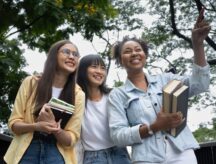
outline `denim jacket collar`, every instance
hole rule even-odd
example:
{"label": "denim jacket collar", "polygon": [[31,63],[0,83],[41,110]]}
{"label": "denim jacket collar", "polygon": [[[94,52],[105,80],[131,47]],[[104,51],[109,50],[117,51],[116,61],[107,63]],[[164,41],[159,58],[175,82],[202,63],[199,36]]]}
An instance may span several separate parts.
{"label": "denim jacket collar", "polygon": [[[125,86],[124,84],[125,88],[125,89],[128,93],[129,92],[138,88],[135,86],[134,85],[134,84],[127,78],[125,82]],[[149,85],[156,84],[157,82],[156,76],[152,76],[148,74],[145,74],[145,76],[147,80]]]}

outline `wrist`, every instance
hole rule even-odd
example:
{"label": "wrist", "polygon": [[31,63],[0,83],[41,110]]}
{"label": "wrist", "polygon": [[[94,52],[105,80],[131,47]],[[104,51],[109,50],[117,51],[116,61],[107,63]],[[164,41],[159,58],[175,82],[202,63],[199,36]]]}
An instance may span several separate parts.
{"label": "wrist", "polygon": [[58,131],[53,132],[54,135],[56,136],[60,135],[63,131],[64,130],[60,128]]}
{"label": "wrist", "polygon": [[157,133],[155,132],[159,131],[159,128],[157,124],[155,123],[152,124],[148,127],[154,132],[152,133]]}
{"label": "wrist", "polygon": [[37,123],[33,123],[33,131],[38,131],[38,124]]}

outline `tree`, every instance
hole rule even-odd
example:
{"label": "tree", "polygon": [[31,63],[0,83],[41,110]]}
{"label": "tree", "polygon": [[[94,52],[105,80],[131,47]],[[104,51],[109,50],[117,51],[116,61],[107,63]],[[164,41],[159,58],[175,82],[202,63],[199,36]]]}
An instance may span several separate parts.
{"label": "tree", "polygon": [[204,142],[216,140],[216,118],[214,118],[213,117],[212,122],[213,127],[211,129],[207,128],[207,125],[203,124],[201,124],[199,129],[193,132],[194,135],[198,141],[199,142]]}
{"label": "tree", "polygon": [[[165,69],[167,72],[170,68],[174,68],[179,74],[183,74],[189,69],[188,64],[192,62],[191,57],[183,55],[191,53],[192,43],[190,38],[191,32],[199,12],[203,5],[205,8],[205,16],[208,21],[212,27],[210,34],[206,39],[205,45],[206,47],[206,53],[210,64],[212,64],[211,71],[212,78],[211,81],[212,85],[216,85],[216,77],[214,73],[216,69],[215,62],[216,41],[215,37],[216,33],[215,22],[213,21],[216,15],[216,2],[212,0],[205,1],[195,0],[190,1],[184,0],[180,1],[168,0],[162,0],[158,1],[148,1],[148,12],[156,18],[151,27],[145,29],[142,37],[146,40],[151,43],[152,52],[151,59],[150,63],[160,60],[164,60],[168,61],[168,65]],[[215,105],[215,97],[206,93],[206,99],[209,101],[203,101],[206,106]],[[195,100],[201,100],[196,97],[192,102],[198,102]],[[176,56],[176,52],[180,55],[176,58],[173,57]]]}
{"label": "tree", "polygon": [[23,43],[33,50],[37,48],[40,52],[44,51],[47,52],[51,44],[56,41],[62,39],[69,39],[69,36],[76,32],[81,32],[84,37],[91,40],[94,34],[95,33],[105,28],[104,21],[113,18],[117,13],[110,4],[108,0],[92,1],[81,0],[77,1],[59,0],[46,0],[30,1],[26,0],[20,1],[8,1],[0,0],[0,38],[1,42],[0,47],[0,73],[1,77],[0,84],[0,121],[6,122],[9,116],[12,105],[19,87],[22,79],[28,74],[21,69],[26,65],[25,60],[22,54],[24,52],[21,47]]}
{"label": "tree", "polygon": [[[51,44],[61,39],[68,39],[75,33],[80,32],[85,39],[92,40],[94,35],[96,35],[105,39],[102,34],[108,31],[126,29],[134,29],[139,28],[142,22],[138,19],[133,17],[136,13],[141,12],[142,7],[135,7],[140,1],[124,0],[115,0],[111,1],[107,0],[42,0],[33,1],[25,0],[20,1],[16,0],[12,1],[8,1],[0,0],[0,38],[1,42],[0,51],[0,71],[1,75],[0,88],[0,120],[6,122],[9,116],[11,108],[22,79],[28,74],[21,69],[26,65],[25,60],[22,55],[23,51],[21,47],[24,43],[32,50],[37,49],[41,52],[47,52]],[[110,58],[108,55],[108,49],[105,48],[104,53],[100,53],[104,56],[108,57],[108,63],[110,62]],[[108,45],[111,43],[107,41]]]}

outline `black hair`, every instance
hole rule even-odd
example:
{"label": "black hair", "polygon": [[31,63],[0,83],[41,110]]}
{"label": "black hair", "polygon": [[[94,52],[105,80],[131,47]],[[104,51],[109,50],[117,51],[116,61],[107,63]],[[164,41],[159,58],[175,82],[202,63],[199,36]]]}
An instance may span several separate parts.
{"label": "black hair", "polygon": [[145,53],[146,57],[148,57],[148,48],[149,50],[147,43],[145,41],[134,36],[134,37],[125,36],[122,41],[119,41],[114,44],[112,48],[112,55],[115,60],[115,62],[117,65],[121,65],[121,54],[122,48],[125,43],[129,41],[133,41],[138,43],[140,44],[142,48]]}
{"label": "black hair", "polygon": [[[85,56],[80,59],[78,68],[77,73],[77,82],[79,86],[80,86],[85,93],[85,95],[86,99],[87,99],[89,95],[88,91],[88,87],[89,81],[87,77],[87,71],[88,67],[92,65],[93,64],[97,65],[101,65],[105,67],[106,67],[105,63],[100,55],[94,54],[90,54]],[[110,92],[111,88],[107,87],[106,84],[106,78],[103,83],[99,86],[101,93],[105,93],[106,94]]]}

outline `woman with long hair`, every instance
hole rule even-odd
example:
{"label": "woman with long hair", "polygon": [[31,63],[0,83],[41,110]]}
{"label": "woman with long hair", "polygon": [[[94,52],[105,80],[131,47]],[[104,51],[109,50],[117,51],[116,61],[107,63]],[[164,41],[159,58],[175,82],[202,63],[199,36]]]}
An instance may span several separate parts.
{"label": "woman with long hair", "polygon": [[[42,163],[49,164],[47,163],[65,164],[77,164],[75,153],[74,146],[79,139],[80,135],[81,121],[84,111],[85,97],[83,92],[80,87],[76,84],[75,79],[79,56],[80,56],[76,45],[67,40],[62,40],[53,44],[49,50],[48,55],[42,75],[38,77],[34,76],[28,76],[22,83],[17,94],[12,112],[8,122],[9,127],[14,134],[14,136],[10,146],[4,157],[5,163],[14,164],[20,163],[23,164],[38,164]],[[48,103],[52,96],[60,99],[75,106],[75,110],[72,116],[63,129],[60,125],[61,121],[56,122],[55,118]]]}
{"label": "woman with long hair", "polygon": [[84,153],[83,164],[129,164],[130,162],[129,156],[127,151],[125,147],[118,147],[114,145],[110,137],[109,131],[108,120],[108,115],[107,102],[109,93],[111,89],[106,86],[106,81],[107,73],[106,66],[102,58],[98,55],[88,55],[81,58],[78,69],[77,76],[77,82],[83,90],[86,97],[86,101],[83,121],[81,131],[81,142],[84,149]]}

